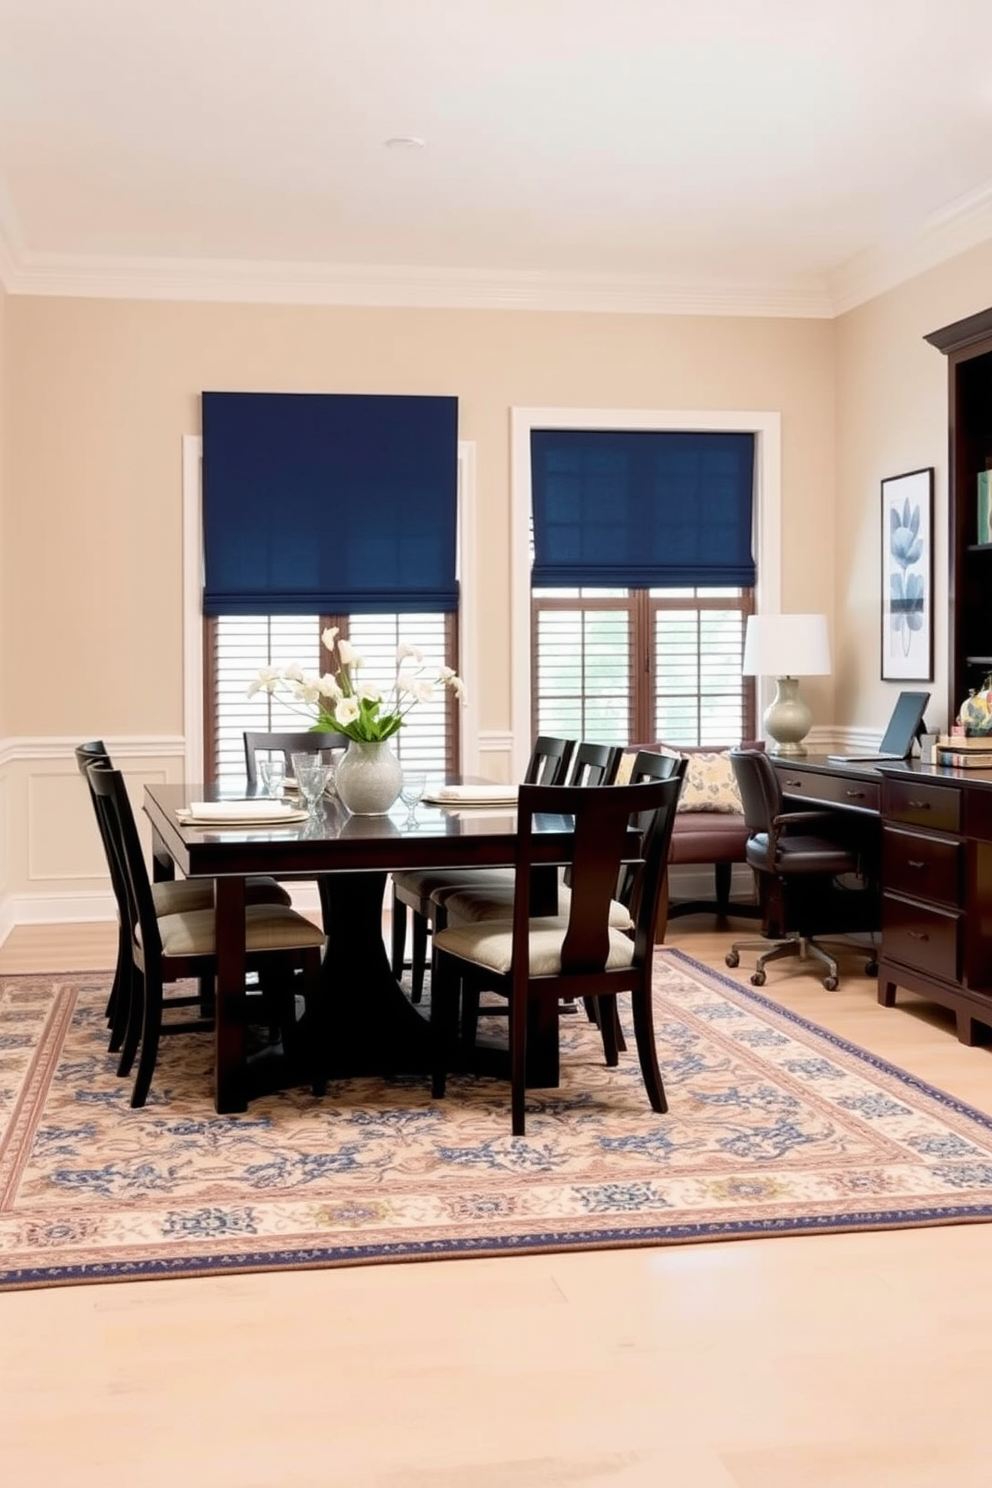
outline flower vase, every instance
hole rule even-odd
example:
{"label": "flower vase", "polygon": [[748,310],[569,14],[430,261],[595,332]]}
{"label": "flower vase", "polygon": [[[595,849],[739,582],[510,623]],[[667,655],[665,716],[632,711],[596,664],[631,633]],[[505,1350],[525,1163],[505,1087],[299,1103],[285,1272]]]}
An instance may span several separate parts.
{"label": "flower vase", "polygon": [[399,797],[403,778],[402,768],[388,741],[370,741],[352,740],[336,772],[335,781],[336,792],[343,805],[354,815],[374,816],[387,813]]}

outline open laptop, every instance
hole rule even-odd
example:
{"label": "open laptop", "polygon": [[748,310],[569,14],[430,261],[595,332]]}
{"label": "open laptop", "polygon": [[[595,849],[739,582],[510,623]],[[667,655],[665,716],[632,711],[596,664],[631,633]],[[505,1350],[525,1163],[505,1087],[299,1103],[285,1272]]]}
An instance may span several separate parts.
{"label": "open laptop", "polygon": [[826,757],[832,762],[867,762],[900,761],[910,757],[915,740],[924,731],[924,713],[931,696],[929,692],[911,692],[903,691],[899,695],[878,751],[874,753],[857,754],[831,754]]}

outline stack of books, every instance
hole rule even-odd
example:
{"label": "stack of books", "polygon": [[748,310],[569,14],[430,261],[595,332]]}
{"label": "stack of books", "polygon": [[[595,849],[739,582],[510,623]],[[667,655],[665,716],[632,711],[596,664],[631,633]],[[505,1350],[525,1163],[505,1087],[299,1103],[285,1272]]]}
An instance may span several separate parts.
{"label": "stack of books", "polygon": [[992,769],[992,734],[981,736],[975,735],[965,736],[942,735],[937,739],[936,756],[936,763],[961,768],[977,768]]}

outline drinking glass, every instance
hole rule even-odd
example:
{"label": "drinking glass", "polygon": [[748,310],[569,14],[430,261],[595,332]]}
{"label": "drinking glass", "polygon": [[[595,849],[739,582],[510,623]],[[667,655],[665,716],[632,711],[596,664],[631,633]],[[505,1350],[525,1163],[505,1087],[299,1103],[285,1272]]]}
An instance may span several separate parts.
{"label": "drinking glass", "polygon": [[320,754],[294,753],[292,759],[294,774],[301,794],[306,801],[308,812],[314,813],[323,795],[327,783],[329,766]]}
{"label": "drinking glass", "polygon": [[406,825],[417,825],[416,808],[423,796],[426,786],[426,773],[404,770],[400,798],[407,808],[407,818]]}
{"label": "drinking glass", "polygon": [[264,796],[276,798],[281,796],[285,779],[285,763],[283,759],[272,759],[258,761],[258,775]]}

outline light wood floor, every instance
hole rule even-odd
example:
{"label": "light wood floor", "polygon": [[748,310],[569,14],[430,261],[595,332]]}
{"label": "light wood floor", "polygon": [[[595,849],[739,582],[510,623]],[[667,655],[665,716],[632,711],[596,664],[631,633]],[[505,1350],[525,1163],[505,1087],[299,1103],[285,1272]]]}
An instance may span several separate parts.
{"label": "light wood floor", "polygon": [[[81,1287],[0,1295],[0,1483],[6,1488],[53,1483],[105,1488],[504,1488],[991,1488],[988,1407],[992,1360],[992,1225],[890,1233],[733,1242],[668,1249],[389,1266],[305,1273]],[[992,1049],[959,1046],[947,1016],[904,993],[898,1009],[882,1010],[855,955],[837,992],[826,993],[813,972],[770,967],[766,994],[992,1113]],[[105,926],[17,930],[0,951],[0,971],[76,969],[109,965],[114,941]],[[730,937],[704,916],[673,921],[668,940],[720,970]]]}

